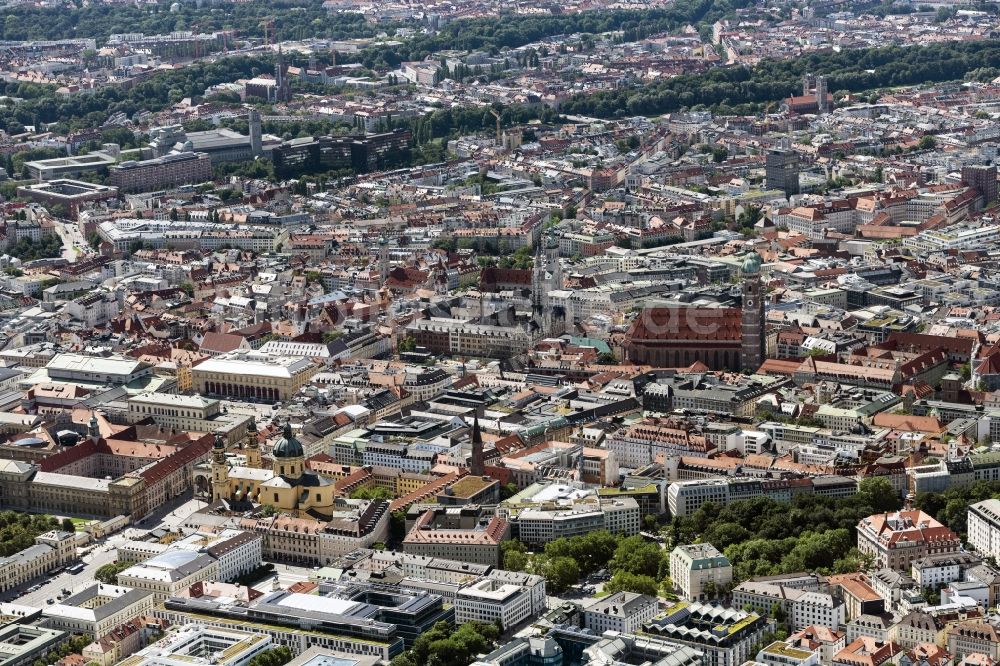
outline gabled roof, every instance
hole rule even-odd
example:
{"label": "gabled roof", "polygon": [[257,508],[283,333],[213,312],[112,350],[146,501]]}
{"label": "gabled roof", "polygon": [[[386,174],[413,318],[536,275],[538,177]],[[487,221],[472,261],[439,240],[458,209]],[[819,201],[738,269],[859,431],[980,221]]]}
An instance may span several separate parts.
{"label": "gabled roof", "polygon": [[242,336],[228,333],[209,332],[205,334],[200,349],[203,351],[222,353],[238,350],[246,341]]}
{"label": "gabled roof", "polygon": [[737,308],[687,307],[669,308],[648,308],[642,311],[632,324],[627,335],[632,341],[663,340],[729,342],[742,340],[742,311]]}

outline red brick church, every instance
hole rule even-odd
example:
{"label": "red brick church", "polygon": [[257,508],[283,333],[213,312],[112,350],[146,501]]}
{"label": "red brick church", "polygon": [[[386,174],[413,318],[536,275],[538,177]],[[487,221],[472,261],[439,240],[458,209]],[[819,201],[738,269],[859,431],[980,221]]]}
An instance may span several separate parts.
{"label": "red brick church", "polygon": [[745,257],[741,267],[743,276],[742,293],[742,307],[665,307],[644,309],[632,324],[626,335],[624,346],[627,362],[662,368],[686,368],[699,361],[712,370],[757,370],[764,361],[766,348],[764,328],[764,301],[760,276],[762,260],[759,254],[752,252]]}

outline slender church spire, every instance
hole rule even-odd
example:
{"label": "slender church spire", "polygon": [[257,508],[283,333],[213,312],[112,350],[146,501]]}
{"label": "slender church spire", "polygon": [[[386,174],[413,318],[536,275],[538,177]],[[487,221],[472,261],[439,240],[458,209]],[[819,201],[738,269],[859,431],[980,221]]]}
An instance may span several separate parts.
{"label": "slender church spire", "polygon": [[478,419],[478,414],[474,418],[472,440],[471,473],[475,476],[483,476],[485,473],[485,465],[482,436]]}

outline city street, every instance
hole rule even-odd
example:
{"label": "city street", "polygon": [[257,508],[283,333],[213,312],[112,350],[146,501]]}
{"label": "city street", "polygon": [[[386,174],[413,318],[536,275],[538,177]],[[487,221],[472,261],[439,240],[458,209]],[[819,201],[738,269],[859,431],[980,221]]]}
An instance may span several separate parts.
{"label": "city street", "polygon": [[204,507],[207,503],[201,500],[193,499],[188,495],[184,495],[175,498],[157,508],[148,515],[142,518],[136,525],[137,530],[149,530],[159,528],[172,530],[182,523],[192,513]]}
{"label": "city street", "polygon": [[77,261],[88,249],[86,241],[82,236],[80,232],[79,227],[75,222],[56,220],[54,224],[54,230],[63,243],[62,257],[72,263]]}

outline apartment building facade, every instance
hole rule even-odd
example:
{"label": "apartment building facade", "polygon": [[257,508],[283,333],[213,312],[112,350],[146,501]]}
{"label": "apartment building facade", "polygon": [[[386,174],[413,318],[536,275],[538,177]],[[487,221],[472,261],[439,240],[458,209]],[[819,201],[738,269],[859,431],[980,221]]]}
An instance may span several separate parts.
{"label": "apartment building facade", "polygon": [[175,187],[180,185],[197,183],[212,179],[213,174],[210,156],[206,153],[184,152],[141,161],[125,161],[110,168],[110,183],[123,192],[145,192]]}
{"label": "apartment building facade", "polygon": [[919,509],[874,515],[862,519],[857,526],[859,551],[874,556],[875,566],[907,571],[915,560],[932,555],[958,552],[961,548],[961,541],[958,535]]}

